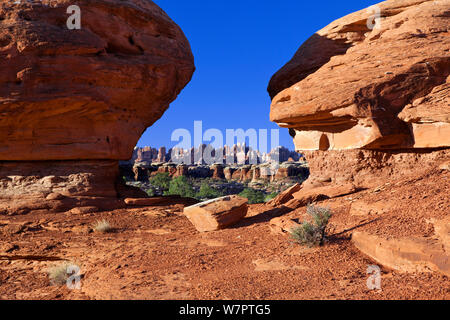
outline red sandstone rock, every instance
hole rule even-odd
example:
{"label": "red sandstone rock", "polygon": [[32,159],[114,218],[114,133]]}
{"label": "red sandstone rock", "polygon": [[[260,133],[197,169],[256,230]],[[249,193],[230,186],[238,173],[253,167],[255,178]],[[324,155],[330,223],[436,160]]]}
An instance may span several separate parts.
{"label": "red sandstone rock", "polygon": [[158,152],[157,161],[161,163],[166,161],[166,149],[165,147],[161,147]]}
{"label": "red sandstone rock", "polygon": [[277,206],[283,205],[292,199],[293,199],[293,194],[301,190],[302,187],[301,184],[296,184],[281,193],[276,197],[268,202],[268,205]]}
{"label": "red sandstone rock", "polygon": [[297,201],[285,204],[290,207],[294,202],[297,207],[302,206],[318,201],[330,198],[333,198],[346,195],[351,194],[357,191],[357,189],[354,185],[350,184],[346,184],[342,185],[333,185],[316,188],[308,189],[303,189],[293,194],[292,197]]}
{"label": "red sandstone rock", "polygon": [[0,76],[0,117],[1,160],[55,160],[102,159],[127,160],[131,158],[133,149],[144,130],[158,120],[178,94],[190,80],[194,70],[193,58],[189,44],[180,28],[157,6],[151,1],[128,0],[124,1],[112,0],[93,1],[83,0],[76,2],[82,12],[82,30],[70,30],[65,26],[69,2],[64,0],[53,0],[50,7],[44,3],[14,5],[4,2],[0,4],[0,68],[3,72]]}
{"label": "red sandstone rock", "polygon": [[435,271],[440,272],[448,276],[450,275],[450,254],[443,249],[442,245],[439,241],[430,239],[413,237],[397,239],[393,238],[389,239],[385,239],[381,237],[363,232],[354,232],[352,236],[352,241],[359,250],[385,266],[404,272],[426,272]]}
{"label": "red sandstone rock", "polygon": [[272,219],[271,218],[269,226],[272,232],[278,234],[282,234],[289,233],[293,231],[293,229],[299,228],[302,225],[296,221],[295,220],[288,217],[277,217]]}
{"label": "red sandstone rock", "polygon": [[208,201],[184,208],[184,213],[199,232],[204,232],[220,230],[232,225],[244,218],[247,213],[248,207],[248,200],[238,196],[227,196],[224,197]]}
{"label": "red sandstone rock", "polygon": [[147,206],[158,206],[178,204],[192,205],[199,202],[194,199],[189,198],[185,198],[178,196],[168,196],[164,197],[142,198],[128,198],[124,200],[125,204],[128,206],[146,207]]}
{"label": "red sandstone rock", "polygon": [[383,184],[394,178],[416,177],[422,173],[438,167],[440,163],[443,163],[450,160],[450,149],[445,150],[413,152],[387,151],[364,150],[320,151],[307,151],[303,152],[309,163],[311,174],[310,178],[304,183],[304,187],[316,185],[324,185],[321,181],[331,179],[331,184],[341,185],[350,183],[360,188],[373,188]]}
{"label": "red sandstone rock", "polygon": [[268,88],[272,98],[271,119],[283,127],[290,128],[297,150],[341,150],[362,148],[369,149],[404,149],[450,147],[449,88],[450,58],[448,51],[450,44],[449,30],[450,26],[449,12],[450,6],[449,1],[403,0],[389,0],[379,4],[382,18],[379,28],[371,30],[367,27],[367,21],[374,12],[362,10],[337,20],[315,34],[302,45],[292,60],[273,77]]}
{"label": "red sandstone rock", "polygon": [[213,174],[212,178],[215,179],[224,179],[225,177],[224,173],[224,169],[223,165],[219,164],[216,164],[212,166]]}
{"label": "red sandstone rock", "polygon": [[188,174],[188,166],[186,165],[179,165],[176,167],[176,171],[173,175],[173,177],[187,176]]}
{"label": "red sandstone rock", "polygon": [[[0,124],[0,212],[25,212],[31,210],[64,210],[73,206],[97,206],[105,209],[113,204],[117,195],[115,184],[118,177],[117,160],[129,160],[135,145],[144,130],[158,120],[190,79],[195,68],[189,44],[179,27],[157,6],[151,1],[128,0],[76,1],[82,12],[81,30],[69,30],[66,26],[67,8],[71,3],[66,0],[45,0],[32,3],[13,4],[7,1],[0,2]],[[41,202],[54,191],[71,198],[60,200],[50,198]],[[102,200],[100,205],[94,202],[100,199],[110,198],[109,202]]]}

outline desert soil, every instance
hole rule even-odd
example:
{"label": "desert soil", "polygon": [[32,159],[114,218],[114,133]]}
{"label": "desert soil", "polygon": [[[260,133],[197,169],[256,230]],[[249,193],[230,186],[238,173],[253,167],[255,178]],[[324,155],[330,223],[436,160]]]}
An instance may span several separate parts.
{"label": "desert soil", "polygon": [[[449,211],[448,195],[450,173],[429,173],[411,180],[393,181],[375,190],[365,190],[355,194],[322,202],[320,206],[329,206],[334,213],[328,229],[329,238],[324,246],[317,248],[305,248],[291,242],[288,235],[271,231],[269,222],[275,211],[265,205],[252,205],[246,218],[232,228],[210,233],[199,233],[182,213],[183,205],[159,207],[132,208],[100,213],[71,214],[67,213],[55,214],[37,213],[20,216],[0,216],[0,299],[275,299],[450,299],[450,280],[440,273],[403,273],[382,267],[382,290],[369,290],[367,286],[367,267],[377,263],[357,250],[351,242],[351,233],[355,230],[391,237],[416,236],[433,237],[433,226],[428,220],[445,217]],[[70,290],[65,286],[52,286],[46,270],[61,263],[64,259],[80,266],[82,277],[80,290]],[[350,215],[353,203],[372,205],[381,203],[385,209],[363,215]],[[112,233],[92,232],[91,227],[97,220],[107,219],[115,229]],[[288,214],[302,219],[306,208],[300,208]]]}

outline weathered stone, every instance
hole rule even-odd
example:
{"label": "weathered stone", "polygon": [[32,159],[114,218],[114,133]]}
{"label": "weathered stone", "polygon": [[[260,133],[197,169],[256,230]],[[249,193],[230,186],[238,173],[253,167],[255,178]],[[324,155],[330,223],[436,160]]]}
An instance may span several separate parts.
{"label": "weathered stone", "polygon": [[87,161],[33,162],[0,162],[0,211],[9,214],[24,214],[30,211],[43,209],[56,212],[64,212],[79,206],[96,206],[105,210],[120,206],[120,202],[117,198],[116,181],[118,174],[118,167],[115,161]]}
{"label": "weathered stone", "polygon": [[304,206],[310,203],[323,200],[330,198],[333,198],[351,194],[359,190],[352,184],[346,184],[342,185],[333,185],[316,188],[308,189],[302,189],[292,195],[294,199],[287,203],[286,205],[291,207],[294,203],[296,207]]}
{"label": "weathered stone", "polygon": [[302,225],[295,220],[288,217],[277,217],[272,219],[271,218],[269,226],[272,232],[278,234],[282,234],[289,233],[293,230],[300,227]]}
{"label": "weathered stone", "polygon": [[190,198],[185,198],[178,196],[166,196],[164,197],[142,198],[128,198],[124,200],[125,204],[129,206],[136,206],[140,207],[151,206],[160,206],[178,204],[192,205],[199,202],[194,199]]}
{"label": "weathered stone", "polygon": [[99,211],[99,208],[98,208],[94,206],[88,206],[86,207],[76,207],[70,210],[69,213],[74,214],[84,214],[95,213]]}
{"label": "weathered stone", "polygon": [[424,150],[415,152],[389,151],[362,150],[322,151],[305,151],[304,153],[309,163],[311,174],[309,178],[304,184],[304,186],[311,185],[322,186],[325,184],[319,181],[331,179],[331,184],[341,185],[350,183],[361,188],[373,188],[382,185],[391,179],[396,178],[416,177],[425,172],[436,168],[440,163],[444,163],[450,159],[450,149],[444,150],[432,150],[428,151]]}
{"label": "weathered stone", "polygon": [[238,196],[227,196],[221,198],[215,199],[184,208],[184,213],[199,232],[204,232],[220,230],[232,225],[244,218],[247,213],[248,207],[248,200]]}
{"label": "weathered stone", "polygon": [[450,257],[449,253],[445,251],[439,241],[431,239],[412,237],[397,239],[393,238],[387,239],[374,235],[363,232],[354,232],[352,236],[352,241],[358,249],[381,264],[399,271],[406,272],[439,272],[449,276],[450,274]]}
{"label": "weathered stone", "polygon": [[224,173],[224,169],[223,165],[219,164],[216,164],[212,166],[213,173],[212,178],[215,179],[224,179],[225,177]]}
{"label": "weathered stone", "polygon": [[450,147],[450,125],[448,97],[450,66],[448,51],[450,40],[448,33],[450,26],[448,1],[414,0],[390,0],[378,4],[382,17],[379,27],[370,29],[367,24],[373,14],[373,10],[362,10],[337,20],[315,34],[302,45],[291,61],[273,76],[268,89],[272,97],[271,119],[283,127],[289,128],[298,151],[308,150],[387,149]]}
{"label": "weathered stone", "polygon": [[177,177],[186,176],[188,175],[188,166],[186,165],[179,165],[176,167],[176,171],[173,177]]}
{"label": "weathered stone", "polygon": [[[68,1],[63,0],[30,2],[13,5],[4,1],[0,4],[0,139],[0,212],[22,212],[41,209],[57,211],[80,205],[81,197],[109,198],[110,207],[118,196],[114,186],[118,177],[117,161],[130,159],[134,148],[143,131],[160,118],[191,78],[194,71],[193,57],[188,42],[180,28],[157,6],[151,1],[128,0],[78,1],[77,5],[82,8],[82,30],[69,30],[66,25]],[[55,191],[71,199],[56,200],[44,198]],[[109,207],[104,200],[101,205]]]}
{"label": "weathered stone", "polygon": [[194,70],[193,58],[189,44],[180,28],[156,5],[151,1],[126,0],[78,1],[77,5],[82,7],[82,28],[78,31],[69,30],[65,25],[67,0],[51,0],[51,7],[43,3],[13,5],[3,2],[0,6],[0,37],[1,41],[0,52],[0,68],[3,72],[0,78],[0,117],[1,160],[55,160],[102,159],[128,160],[142,132],[160,118],[169,105],[191,78]]}
{"label": "weathered stone", "polygon": [[284,204],[293,199],[293,194],[301,190],[302,187],[301,184],[296,184],[282,192],[273,199],[268,202],[267,204],[273,206],[279,206]]}

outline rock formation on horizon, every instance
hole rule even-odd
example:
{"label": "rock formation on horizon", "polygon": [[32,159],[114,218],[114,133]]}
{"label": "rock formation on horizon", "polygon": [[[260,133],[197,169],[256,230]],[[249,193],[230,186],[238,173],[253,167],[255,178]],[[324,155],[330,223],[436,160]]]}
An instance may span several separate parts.
{"label": "rock formation on horizon", "polygon": [[370,29],[370,23],[375,10],[364,9],[337,20],[315,34],[303,44],[292,59],[271,78],[268,90],[272,98],[271,120],[290,130],[297,151],[305,154],[313,174],[322,175],[321,179],[332,177],[336,181],[348,180],[371,186],[384,179],[378,170],[402,172],[415,165],[422,166],[447,157],[450,144],[450,35],[450,2],[446,0],[440,1],[412,0],[389,0],[376,5],[380,10],[381,18],[374,28]]}
{"label": "rock formation on horizon", "polygon": [[152,163],[160,163],[171,162],[181,164],[185,160],[191,164],[206,164],[203,154],[208,150],[214,155],[223,155],[223,160],[215,162],[225,164],[227,157],[232,157],[234,164],[238,165],[238,159],[242,161],[242,165],[254,163],[255,164],[266,163],[277,160],[281,163],[289,161],[299,161],[301,155],[282,146],[273,149],[269,152],[260,152],[244,145],[239,143],[230,147],[226,146],[222,148],[213,148],[212,146],[203,144],[201,147],[185,150],[181,148],[174,148],[167,151],[166,147],[161,147],[158,149],[147,146],[145,147],[135,147],[131,161],[133,163],[145,162]]}
{"label": "rock formation on horizon", "polygon": [[[152,1],[126,0],[76,1],[81,10],[81,30],[69,30],[66,25],[67,9],[72,3],[66,0],[15,3],[3,1],[0,5],[0,114],[0,212],[25,211],[38,208],[59,210],[64,197],[76,197],[76,205],[82,205],[81,199],[92,197],[116,197],[115,181],[118,175],[118,161],[130,159],[135,145],[145,129],[159,119],[191,78],[195,68],[190,46],[181,29]],[[50,199],[45,204],[43,198]]]}

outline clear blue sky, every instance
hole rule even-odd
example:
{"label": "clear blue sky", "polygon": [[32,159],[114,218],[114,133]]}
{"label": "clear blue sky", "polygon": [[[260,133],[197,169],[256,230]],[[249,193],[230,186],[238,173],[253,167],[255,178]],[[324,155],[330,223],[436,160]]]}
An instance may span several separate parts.
{"label": "clear blue sky", "polygon": [[[363,9],[381,1],[373,0],[338,1],[334,0],[311,1],[297,0],[260,1],[252,0],[195,0],[191,1],[173,0],[154,0],[183,30],[191,45],[197,69],[192,80],[160,120],[147,130],[139,142],[137,146],[171,147],[177,143],[171,142],[171,134],[174,129],[183,128],[193,131],[194,120],[202,120],[204,129],[215,128],[222,130],[225,135],[225,129],[276,129],[280,127],[269,121],[270,101],[266,89],[271,76],[291,58],[302,43],[314,33],[340,17],[355,11]],[[287,129],[280,128],[280,145],[294,149],[293,143]]]}

